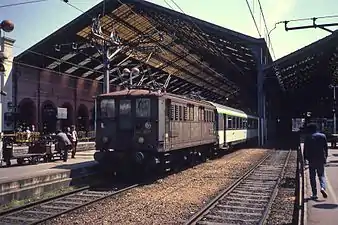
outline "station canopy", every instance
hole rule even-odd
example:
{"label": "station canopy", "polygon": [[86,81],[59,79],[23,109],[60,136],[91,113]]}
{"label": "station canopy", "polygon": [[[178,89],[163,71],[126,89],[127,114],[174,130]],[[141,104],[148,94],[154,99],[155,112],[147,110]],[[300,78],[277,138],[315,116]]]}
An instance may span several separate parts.
{"label": "station canopy", "polygon": [[288,106],[288,109],[294,117],[299,116],[305,117],[306,113],[310,111],[312,116],[325,117],[332,117],[333,103],[333,91],[332,86],[338,85],[338,33],[334,32],[328,36],[313,43],[286,56],[275,61],[264,69],[266,77],[270,77],[277,76],[281,89],[285,95]]}
{"label": "station canopy", "polygon": [[132,77],[134,83],[165,83],[170,74],[171,79],[167,88],[168,92],[185,95],[194,92],[211,101],[248,111],[256,111],[257,103],[257,57],[254,53],[255,46],[260,48],[268,61],[272,61],[264,39],[257,39],[165,8],[145,1],[135,0],[112,0],[106,2],[104,8],[102,2],[19,55],[15,59],[16,64],[30,65],[78,78],[79,77],[90,80],[95,80],[99,83],[103,83],[104,69],[101,55],[91,41],[91,34],[92,20],[101,14],[100,20],[102,32],[109,35],[114,30],[123,44],[123,49],[110,60],[110,85],[115,86],[128,84],[129,75],[123,73],[123,69],[136,67],[140,68],[140,74]]}

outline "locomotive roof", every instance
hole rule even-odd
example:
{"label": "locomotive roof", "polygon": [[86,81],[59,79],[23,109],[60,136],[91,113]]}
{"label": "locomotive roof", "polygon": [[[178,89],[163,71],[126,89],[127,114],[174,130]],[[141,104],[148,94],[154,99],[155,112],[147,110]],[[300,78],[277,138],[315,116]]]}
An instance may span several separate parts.
{"label": "locomotive roof", "polygon": [[151,90],[143,89],[123,89],[125,90],[116,91],[105,94],[102,94],[98,96],[101,97],[106,97],[125,96],[127,95],[132,96],[158,96],[156,97],[166,96],[172,99],[174,98],[175,99],[181,101],[189,101],[194,103],[196,104],[213,106],[208,102],[190,98],[186,96],[174,94],[172,93],[155,91]]}
{"label": "locomotive roof", "polygon": [[204,106],[207,102],[208,105],[210,105],[210,103],[206,101],[202,101],[190,98],[189,97],[175,94],[166,92],[162,92],[144,89],[126,89],[118,91],[117,91],[99,95],[99,97],[103,97],[107,96],[111,97],[118,96],[155,96],[159,97],[162,96],[166,96],[171,98],[175,98],[177,100],[181,100],[193,102],[199,104],[203,104]]}
{"label": "locomotive roof", "polygon": [[166,93],[161,92],[148,90],[144,89],[123,89],[125,90],[116,91],[104,94],[99,95],[100,97],[103,96],[122,96],[126,95],[135,96],[143,95],[150,96],[162,96]]}

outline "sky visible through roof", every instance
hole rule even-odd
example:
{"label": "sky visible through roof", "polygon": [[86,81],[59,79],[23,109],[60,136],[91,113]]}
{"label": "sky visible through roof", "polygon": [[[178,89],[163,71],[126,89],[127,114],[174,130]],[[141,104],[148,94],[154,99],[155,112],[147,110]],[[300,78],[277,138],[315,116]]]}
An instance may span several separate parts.
{"label": "sky visible through roof", "polygon": [[[7,19],[12,20],[15,24],[15,31],[5,34],[10,37],[16,40],[13,54],[17,55],[75,18],[82,13],[60,0],[48,0],[48,1],[11,7],[0,8],[0,20]],[[258,33],[255,27],[245,0],[173,0],[186,14],[254,37],[259,37]],[[299,18],[315,17],[338,14],[338,0],[325,0],[321,1],[309,0],[261,0],[261,2],[269,31],[273,28],[276,22]],[[330,34],[328,32],[318,29],[299,30],[286,32],[283,24],[279,24],[271,33],[272,46],[277,59]],[[254,13],[259,29],[263,36],[267,33],[264,29],[264,25],[257,0],[248,0]],[[89,9],[102,0],[69,0],[70,3],[84,11]],[[181,12],[171,0],[150,0],[148,1]],[[30,1],[28,0],[0,0],[0,6],[3,5]],[[295,26],[311,24],[311,20],[307,21],[290,23],[290,26]],[[338,22],[338,18],[318,20],[318,23],[323,23]]]}

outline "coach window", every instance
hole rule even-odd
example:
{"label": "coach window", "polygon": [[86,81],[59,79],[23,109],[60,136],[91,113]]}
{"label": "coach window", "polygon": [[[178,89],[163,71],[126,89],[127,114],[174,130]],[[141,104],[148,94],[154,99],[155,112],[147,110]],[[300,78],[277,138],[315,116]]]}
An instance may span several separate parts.
{"label": "coach window", "polygon": [[175,110],[174,105],[170,105],[170,120],[174,120]]}
{"label": "coach window", "polygon": [[227,116],[227,127],[228,129],[232,129],[232,116]]}
{"label": "coach window", "polygon": [[189,105],[189,119],[190,121],[194,121],[194,105]]}
{"label": "coach window", "polygon": [[184,116],[184,121],[187,121],[188,119],[188,110],[186,106],[184,106],[184,112],[183,110]]}
{"label": "coach window", "polygon": [[245,117],[243,120],[243,128],[246,129],[247,129],[247,119]]}
{"label": "coach window", "polygon": [[199,114],[200,116],[199,108],[194,106],[194,121],[199,121]]}
{"label": "coach window", "polygon": [[238,117],[238,129],[242,129],[242,118]]}
{"label": "coach window", "polygon": [[253,121],[250,117],[248,120],[248,129],[253,129],[253,122],[252,124]]}
{"label": "coach window", "polygon": [[183,116],[182,106],[179,106],[179,119],[180,121],[184,119],[182,118]]}
{"label": "coach window", "polygon": [[138,98],[140,99],[136,99],[136,116],[139,117],[143,117],[145,118],[150,117],[151,110],[150,105],[150,99],[146,98]]}
{"label": "coach window", "polygon": [[178,107],[179,106],[175,105],[175,116],[174,120],[178,120],[179,118],[179,112]]}
{"label": "coach window", "polygon": [[115,117],[115,100],[113,99],[102,99],[100,103],[100,117],[103,118],[111,118]]}

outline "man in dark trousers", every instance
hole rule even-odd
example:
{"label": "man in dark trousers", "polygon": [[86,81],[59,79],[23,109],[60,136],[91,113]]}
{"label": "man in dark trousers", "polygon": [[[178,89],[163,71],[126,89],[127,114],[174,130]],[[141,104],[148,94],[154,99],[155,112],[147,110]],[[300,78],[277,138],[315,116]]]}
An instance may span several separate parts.
{"label": "man in dark trousers", "polygon": [[322,194],[324,198],[327,198],[326,188],[325,175],[325,167],[326,161],[328,154],[328,149],[327,140],[325,134],[318,132],[316,124],[310,124],[306,127],[309,134],[306,138],[304,144],[304,159],[309,161],[309,166],[310,182],[312,189],[312,194],[311,199],[317,199],[316,174],[317,173],[319,180]]}
{"label": "man in dark trousers", "polygon": [[58,148],[62,153],[63,151],[63,161],[66,162],[68,158],[68,151],[72,149],[72,144],[68,137],[66,133],[59,130],[57,133],[56,137]]}

